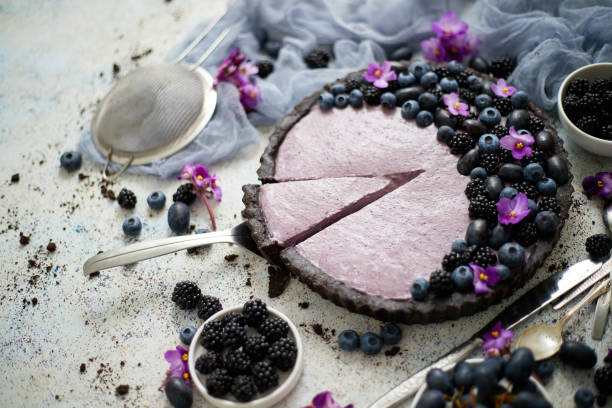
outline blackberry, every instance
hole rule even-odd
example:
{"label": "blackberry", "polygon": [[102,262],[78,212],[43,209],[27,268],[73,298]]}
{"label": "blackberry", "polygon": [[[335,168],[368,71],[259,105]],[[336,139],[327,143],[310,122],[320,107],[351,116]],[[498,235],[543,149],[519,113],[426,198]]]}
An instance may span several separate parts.
{"label": "blackberry", "polygon": [[273,387],[277,386],[279,378],[277,373],[273,366],[267,361],[256,362],[252,367],[251,372],[253,380],[259,392],[264,392]]}
{"label": "blackberry", "polygon": [[545,125],[543,120],[539,117],[535,115],[533,115],[529,117],[528,125],[527,127],[531,134],[535,135],[544,129]]}
{"label": "blackberry", "polygon": [[270,75],[274,70],[274,65],[272,61],[266,60],[262,60],[257,63],[258,71],[258,76],[263,79]]}
{"label": "blackberry", "polygon": [[216,351],[220,352],[224,348],[222,332],[223,328],[221,322],[217,320],[215,320],[206,324],[203,329],[201,343],[203,347],[210,351]]}
{"label": "blackberry", "polygon": [[604,78],[596,78],[590,84],[590,92],[593,93],[603,94],[608,91],[612,90],[612,78],[608,79]]}
{"label": "blackberry", "polygon": [[463,70],[454,75],[454,77],[457,81],[459,86],[462,87],[467,87],[468,85],[467,79],[470,74],[465,70]]}
{"label": "blackberry", "polygon": [[288,331],[289,327],[287,323],[283,320],[279,318],[273,317],[269,317],[263,321],[258,330],[260,334],[261,334],[271,343],[279,339],[287,336]]}
{"label": "blackberry", "polygon": [[559,214],[561,210],[560,205],[559,205],[555,196],[543,196],[540,201],[538,205],[539,211],[551,211],[558,215]]}
{"label": "blackberry", "polygon": [[598,110],[602,107],[603,103],[602,99],[598,93],[594,93],[588,92],[583,95],[582,99],[585,106],[588,106],[590,112],[591,111]]}
{"label": "blackberry", "polygon": [[460,88],[459,91],[459,97],[467,102],[468,104],[473,105],[474,103],[475,96],[476,96],[474,92],[466,88]]}
{"label": "blackberry", "polygon": [[430,291],[439,297],[448,297],[454,290],[454,285],[451,276],[451,272],[438,269],[434,271],[431,275],[429,280],[430,284]]}
{"label": "blackberry", "polygon": [[502,116],[506,116],[510,114],[513,110],[513,106],[510,100],[510,98],[504,98],[498,97],[493,99],[493,106],[498,109]]}
{"label": "blackberry", "polygon": [[218,368],[224,368],[223,360],[221,354],[213,351],[211,351],[204,354],[200,355],[197,359],[195,363],[195,367],[200,373],[205,374],[210,374],[214,370]]}
{"label": "blackberry", "polygon": [[587,114],[578,119],[576,123],[577,127],[589,134],[594,135],[599,134],[600,128],[599,122],[597,116],[592,114]]}
{"label": "blackberry", "polygon": [[243,345],[246,340],[246,330],[244,326],[235,320],[228,323],[223,327],[222,332],[222,339],[225,346],[234,349],[239,347]]}
{"label": "blackberry", "polygon": [[[527,156],[524,156],[521,160],[521,165],[524,167],[531,163],[537,163],[543,166],[545,161],[546,157],[545,153],[543,151],[536,147],[532,146],[532,151],[531,155]],[[507,151],[511,154],[511,150],[507,150]]]}
{"label": "blackberry", "polygon": [[469,214],[470,218],[475,219],[481,218],[486,220],[490,225],[495,225],[497,218],[497,211],[496,202],[487,198],[487,197],[481,195],[471,200],[468,209]]}
{"label": "blackberry", "polygon": [[195,200],[197,196],[193,191],[193,187],[194,187],[192,183],[185,183],[178,187],[177,191],[173,195],[173,201],[175,202],[179,201],[184,203],[188,205],[192,204]]}
{"label": "blackberry", "polygon": [[256,390],[251,379],[248,375],[241,375],[234,378],[231,388],[231,393],[238,401],[243,402],[247,402],[252,400],[256,394]]}
{"label": "blackberry", "polygon": [[263,301],[259,299],[255,299],[246,302],[243,307],[242,313],[248,326],[257,328],[267,318],[268,314],[266,305]]}
{"label": "blackberry", "polygon": [[612,140],[612,124],[608,124],[608,125],[603,126],[601,132],[601,137],[607,140]]}
{"label": "blackberry", "polygon": [[486,266],[491,265],[495,265],[497,262],[497,257],[493,249],[487,246],[480,246],[474,245],[469,247],[464,253],[465,263],[472,262],[486,268]]}
{"label": "blackberry", "polygon": [[323,68],[327,67],[332,57],[331,53],[324,49],[320,48],[314,48],[307,53],[304,57],[304,61],[310,69],[314,69],[319,68]]}
{"label": "blackberry", "polygon": [[345,92],[349,95],[351,91],[355,89],[360,89],[362,83],[359,79],[351,78],[344,83],[345,88]]}
{"label": "blackberry", "polygon": [[566,95],[562,100],[562,105],[565,112],[568,116],[572,120],[576,119],[579,115],[581,110],[580,98],[575,95]]}
{"label": "blackberry", "polygon": [[195,308],[201,296],[201,290],[195,282],[191,281],[183,281],[176,284],[173,291],[171,299],[181,309],[191,309]]}
{"label": "blackberry", "polygon": [[297,348],[294,341],[288,338],[281,338],[269,346],[268,358],[274,366],[282,371],[286,371],[290,369],[294,366],[297,355]]}
{"label": "blackberry", "polygon": [[461,254],[457,253],[458,252],[451,251],[451,252],[445,255],[442,262],[442,266],[445,271],[452,272],[456,267],[461,266],[463,262],[463,258]]}
{"label": "blackberry", "polygon": [[225,357],[225,367],[231,375],[245,374],[249,372],[251,363],[249,358],[247,354],[241,349],[235,349],[228,352]]}
{"label": "blackberry", "polygon": [[252,361],[259,361],[263,360],[266,356],[269,348],[269,343],[263,335],[256,334],[249,338],[248,338],[243,347],[244,350],[251,360]]}
{"label": "blackberry", "polygon": [[233,382],[233,378],[226,369],[219,368],[214,370],[206,380],[206,388],[208,392],[211,396],[219,398],[224,397],[228,393]]}
{"label": "blackberry", "polygon": [[120,206],[125,209],[132,209],[135,207],[137,200],[136,195],[132,191],[125,188],[122,188],[117,197],[117,201]]}
{"label": "blackberry", "polygon": [[588,80],[584,78],[578,77],[569,82],[567,93],[579,96],[581,96],[588,92],[590,88],[590,84]]}
{"label": "blackberry", "polygon": [[362,90],[363,96],[366,103],[371,106],[376,106],[380,104],[380,97],[382,93],[378,88],[371,85],[362,85],[361,90]]}
{"label": "blackberry", "polygon": [[[470,111],[469,113],[468,111],[468,116],[464,116],[460,115],[454,116],[455,124],[456,122],[456,127],[462,127],[465,120],[470,119],[478,119],[478,115],[475,113]],[[443,98],[440,98],[440,101],[441,107],[445,108],[446,107],[443,101]]]}
{"label": "blackberry", "polygon": [[509,131],[507,127],[501,124],[496,124],[490,132],[496,136],[500,139],[505,136],[509,134]]}
{"label": "blackberry", "polygon": [[480,167],[482,167],[486,170],[488,175],[492,175],[497,174],[500,166],[500,161],[498,153],[488,153],[486,154],[482,154],[479,159],[479,163]]}
{"label": "blackberry", "polygon": [[427,91],[436,97],[438,101],[438,103],[443,103],[442,98],[442,92],[439,88],[438,90],[435,86],[437,85],[435,85],[428,89],[427,90]]}
{"label": "blackberry", "polygon": [[440,80],[445,77],[450,78],[454,77],[453,76],[447,66],[439,66],[435,67],[433,71],[434,71]]}
{"label": "blackberry", "polygon": [[[501,147],[498,151],[498,156],[500,161],[500,165],[502,163],[515,163],[516,159],[512,156],[512,152],[513,151],[502,148]],[[533,152],[534,148],[532,148]]]}
{"label": "blackberry", "polygon": [[[607,106],[610,106],[608,105],[612,104],[612,90],[609,90],[605,92],[600,94],[602,98],[603,103]],[[605,110],[604,110],[604,112],[609,112]]]}
{"label": "blackberry", "polygon": [[612,394],[612,366],[604,366],[600,367],[595,370],[594,379],[595,384],[601,394],[608,395]]}
{"label": "blackberry", "polygon": [[200,299],[197,304],[197,314],[200,319],[206,320],[213,315],[221,310],[222,310],[222,305],[218,298],[206,295],[203,295]]}
{"label": "blackberry", "polygon": [[537,199],[538,195],[538,191],[536,187],[531,183],[527,181],[520,181],[522,182],[517,182],[513,183],[511,187],[515,188],[519,193],[523,193],[527,195],[527,197],[533,200]]}
{"label": "blackberry", "polygon": [[596,234],[587,238],[585,245],[587,252],[594,258],[603,258],[609,255],[610,251],[612,248],[612,239],[606,234]]}
{"label": "blackberry", "polygon": [[231,322],[232,321],[237,321],[239,324],[244,325],[246,324],[245,320],[243,316],[237,313],[233,312],[229,312],[222,317],[221,320],[222,325],[224,326]]}
{"label": "blackberry", "polygon": [[537,241],[537,230],[535,224],[531,222],[524,222],[519,224],[514,234],[514,240],[525,248],[533,244]]}
{"label": "blackberry", "polygon": [[448,144],[451,149],[451,153],[455,155],[461,155],[466,153],[473,148],[474,144],[473,138],[465,132],[461,131],[456,131],[448,142]]}
{"label": "blackberry", "polygon": [[491,60],[489,64],[489,72],[494,76],[500,78],[507,78],[513,72],[516,67],[516,61],[514,58],[506,57],[496,57]]}
{"label": "blackberry", "polygon": [[479,178],[476,178],[469,181],[467,185],[465,192],[466,196],[470,199],[472,199],[480,195],[486,195],[485,183],[483,179]]}

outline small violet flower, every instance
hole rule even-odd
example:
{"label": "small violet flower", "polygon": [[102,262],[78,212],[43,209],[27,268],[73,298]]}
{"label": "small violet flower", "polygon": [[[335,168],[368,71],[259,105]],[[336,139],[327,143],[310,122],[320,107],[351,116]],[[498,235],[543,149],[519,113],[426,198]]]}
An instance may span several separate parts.
{"label": "small violet flower", "polygon": [[468,263],[474,272],[474,277],[473,282],[476,294],[484,294],[489,292],[489,288],[495,286],[501,279],[496,267],[490,265],[486,267],[486,269],[474,263]]}
{"label": "small violet flower", "polygon": [[[302,408],[342,408],[341,404],[335,402],[331,395],[331,392],[327,391],[318,394],[313,398],[312,402],[304,407]],[[352,403],[343,408],[353,408]]]}
{"label": "small violet flower", "polygon": [[469,25],[465,22],[460,20],[451,10],[441,16],[440,20],[435,22],[431,24],[431,28],[438,37],[443,38],[447,38],[461,34],[465,34],[467,32]]}
{"label": "small violet flower", "polygon": [[170,376],[174,377],[178,377],[184,380],[187,384],[191,385],[191,380],[189,372],[188,363],[188,351],[180,346],[176,346],[176,350],[169,350],[165,352],[164,357],[166,361],[170,364],[170,368],[169,372]]}
{"label": "small violet flower", "polygon": [[253,83],[252,77],[258,73],[258,67],[251,61],[245,61],[246,56],[240,53],[239,48],[234,48],[229,55],[219,66],[217,76],[214,82],[215,87],[221,82],[228,82],[233,84],[239,89],[240,101],[246,111],[252,111],[258,102],[262,99],[260,87]]}
{"label": "small violet flower", "polygon": [[495,84],[491,84],[491,88],[496,95],[503,98],[507,98],[513,95],[517,90],[514,86],[509,86],[503,78],[500,78]]}
{"label": "small violet flower", "polygon": [[529,134],[519,134],[515,129],[512,125],[509,130],[509,134],[500,139],[500,144],[504,149],[511,150],[513,158],[520,160],[526,156],[531,156],[532,150],[530,146],[534,144],[535,141],[533,136]]}
{"label": "small violet flower", "polygon": [[373,83],[374,86],[378,88],[388,88],[388,82],[394,80],[398,77],[395,72],[391,70],[391,65],[389,61],[384,61],[381,67],[375,63],[369,63],[367,72],[364,73],[363,76],[368,82]]}
{"label": "small violet flower", "polygon": [[474,56],[478,55],[478,49],[480,45],[483,42],[475,35],[471,35],[466,38],[465,43],[465,50],[464,54],[470,56]]}
{"label": "small violet flower", "polygon": [[219,82],[225,81],[230,82],[235,84],[239,84],[240,80],[238,77],[238,68],[246,58],[246,56],[240,53],[240,48],[236,48],[231,51],[227,58],[223,60],[218,69],[217,77],[214,82],[215,87]]}
{"label": "small violet flower", "polygon": [[449,112],[454,115],[460,115],[465,117],[469,116],[469,105],[465,103],[460,102],[458,94],[452,91],[450,94],[443,97],[444,102],[448,108]]}
{"label": "small violet flower", "polygon": [[447,55],[446,51],[441,42],[438,38],[434,37],[430,37],[430,38],[421,42],[421,47],[424,54],[424,58],[430,61],[440,62],[447,61]]}
{"label": "small violet flower", "polygon": [[245,109],[245,110],[250,111],[254,109],[254,108],[261,99],[261,90],[259,86],[249,82],[239,87],[239,91],[240,99],[241,103]]}
{"label": "small violet flower", "polygon": [[500,198],[496,205],[498,213],[498,219],[499,223],[504,225],[517,224],[530,214],[530,212],[527,195],[523,193],[519,193],[512,199],[505,197]]}
{"label": "small violet flower", "polygon": [[258,67],[252,61],[248,61],[241,64],[238,69],[238,74],[244,78],[244,83],[249,82],[249,78],[254,75],[258,74]]}
{"label": "small violet flower", "polygon": [[582,184],[586,194],[590,197],[596,195],[604,197],[609,197],[612,192],[612,173],[604,172],[600,172],[593,176],[589,176],[584,178]]}
{"label": "small violet flower", "polygon": [[220,187],[217,183],[218,180],[216,174],[211,174],[208,168],[199,164],[185,164],[181,173],[177,178],[180,180],[189,180],[194,185],[194,189],[202,198],[206,206],[210,216],[213,230],[216,230],[216,224],[213,212],[207,196],[214,196],[217,202],[221,202],[222,196],[222,192]]}
{"label": "small violet flower", "polygon": [[483,337],[484,342],[482,348],[486,351],[489,356],[495,355],[499,355],[505,349],[510,346],[510,340],[514,337],[514,333],[509,330],[503,329],[501,321],[493,325],[492,331],[484,334]]}

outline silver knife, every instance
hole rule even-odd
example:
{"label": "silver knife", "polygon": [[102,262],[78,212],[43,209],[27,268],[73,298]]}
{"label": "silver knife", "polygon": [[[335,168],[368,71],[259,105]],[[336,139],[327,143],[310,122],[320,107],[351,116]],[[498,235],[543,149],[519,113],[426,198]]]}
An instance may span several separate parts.
{"label": "silver knife", "polygon": [[382,396],[372,404],[369,408],[386,408],[394,406],[409,398],[415,394],[424,381],[428,371],[433,368],[441,368],[460,361],[466,358],[478,348],[482,346],[481,336],[490,330],[494,324],[501,321],[504,328],[511,329],[521,322],[539,311],[597,272],[602,267],[602,262],[585,259],[548,278],[524,294],[505,309],[477,332],[474,336],[464,343],[458,346],[429,366],[422,369]]}

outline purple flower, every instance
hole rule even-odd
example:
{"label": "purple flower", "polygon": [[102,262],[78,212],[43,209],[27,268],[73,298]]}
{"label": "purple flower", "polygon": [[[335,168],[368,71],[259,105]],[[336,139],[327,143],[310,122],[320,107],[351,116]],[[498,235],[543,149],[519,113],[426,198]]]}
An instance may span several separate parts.
{"label": "purple flower", "polygon": [[466,33],[469,27],[466,22],[462,21],[451,11],[449,11],[442,15],[439,21],[432,23],[431,27],[438,37],[442,38],[446,38]]}
{"label": "purple flower", "polygon": [[612,173],[604,172],[600,172],[593,176],[589,176],[584,178],[582,184],[586,194],[589,196],[598,195],[598,196],[607,197],[612,193]]}
{"label": "purple flower", "polygon": [[200,165],[196,165],[192,179],[193,183],[197,186],[200,187],[204,186],[205,188],[208,181],[206,181],[210,178],[210,174],[208,168],[204,166]]}
{"label": "purple flower", "polygon": [[511,339],[514,338],[514,333],[509,330],[504,329],[503,330],[501,320],[493,326],[492,331],[483,335],[484,342],[482,347],[488,354],[495,350],[500,351],[506,348],[509,344]]}
{"label": "purple flower", "polygon": [[528,134],[519,134],[515,129],[512,125],[509,130],[509,134],[500,139],[500,144],[504,149],[511,150],[513,158],[519,160],[526,156],[531,156],[532,150],[530,146],[534,144],[534,139],[532,135]]}
{"label": "purple flower", "polygon": [[249,82],[239,87],[240,101],[246,111],[250,111],[254,109],[254,108],[261,99],[261,90],[259,86]]}
{"label": "purple flower", "polygon": [[217,77],[214,82],[214,87],[220,82],[225,81],[233,83],[238,86],[242,85],[241,84],[241,78],[239,78],[238,71],[239,67],[245,59],[246,55],[240,54],[240,48],[236,48],[231,51],[227,58],[223,60],[218,69]]}
{"label": "purple flower", "polygon": [[222,192],[220,187],[216,184],[217,180],[217,176],[213,174],[211,175],[209,174],[207,179],[206,180],[208,185],[214,196],[216,200],[216,201],[221,202],[222,196]]}
{"label": "purple flower", "polygon": [[191,163],[193,164],[185,164],[181,173],[178,177],[179,180],[189,180],[194,186],[194,191],[201,196],[206,206],[210,216],[213,230],[216,230],[216,224],[213,212],[207,197],[214,196],[217,202],[221,202],[222,196],[222,190],[217,184],[218,179],[216,175],[211,173],[207,167],[199,164]]}
{"label": "purple flower", "polygon": [[441,39],[441,42],[446,52],[448,61],[455,60],[462,61],[464,57],[467,53],[467,35],[464,33]]}
{"label": "purple flower", "polygon": [[454,115],[469,116],[469,105],[465,103],[460,102],[458,94],[452,91],[450,94],[443,97],[444,102],[448,108],[449,112]]}
{"label": "purple flower", "polygon": [[447,61],[447,56],[446,51],[442,45],[441,41],[435,37],[430,37],[430,38],[421,42],[421,47],[423,51],[425,59],[430,61],[439,62]]}
{"label": "purple flower", "polygon": [[[313,398],[312,402],[303,408],[342,408],[341,404],[335,402],[330,393],[332,392],[326,391],[318,394]],[[349,404],[344,408],[353,408],[353,404]]]}
{"label": "purple flower", "polygon": [[473,283],[476,294],[481,294],[488,293],[490,287],[494,287],[501,279],[497,270],[494,266],[489,265],[485,269],[478,265],[474,263],[469,263],[469,265],[472,269],[474,273]]}
{"label": "purple flower", "polygon": [[181,173],[177,178],[177,179],[181,180],[185,179],[192,180],[194,176],[195,172],[196,169],[198,165],[194,164],[185,164]]}
{"label": "purple flower", "polygon": [[475,35],[471,35],[466,38],[465,45],[465,55],[474,56],[478,55],[478,48],[480,45],[482,41]]}
{"label": "purple flower", "polygon": [[176,346],[176,350],[169,350],[165,352],[164,357],[167,362],[170,363],[170,375],[174,377],[178,377],[184,380],[187,384],[191,385],[191,380],[189,372],[188,363],[188,351],[180,346]]}
{"label": "purple flower", "polygon": [[248,61],[243,63],[239,66],[238,71],[236,76],[238,80],[240,86],[244,85],[251,82],[251,76],[258,74],[258,68],[252,61]]}
{"label": "purple flower", "polygon": [[498,220],[502,225],[516,224],[523,220],[530,212],[527,195],[523,193],[519,193],[512,199],[505,197],[500,198],[496,205],[498,212]]}
{"label": "purple flower", "polygon": [[491,88],[496,95],[503,98],[507,98],[513,95],[517,90],[514,86],[509,86],[503,78],[500,78],[495,84],[491,84]]}
{"label": "purple flower", "polygon": [[397,77],[396,73],[391,70],[391,65],[389,61],[384,61],[381,67],[375,63],[369,63],[367,72],[363,74],[364,78],[378,88],[388,88],[388,82],[396,79]]}

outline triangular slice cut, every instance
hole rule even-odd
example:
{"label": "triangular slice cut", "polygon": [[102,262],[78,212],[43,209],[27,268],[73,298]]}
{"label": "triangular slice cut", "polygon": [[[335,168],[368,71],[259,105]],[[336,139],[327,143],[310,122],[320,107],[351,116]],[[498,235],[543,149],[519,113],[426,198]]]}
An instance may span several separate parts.
{"label": "triangular slice cut", "polygon": [[270,239],[283,247],[292,246],[385,195],[419,175],[422,171],[418,170],[412,172],[380,177],[353,177],[333,178],[265,184],[260,187],[259,194],[259,201],[265,220]]}

